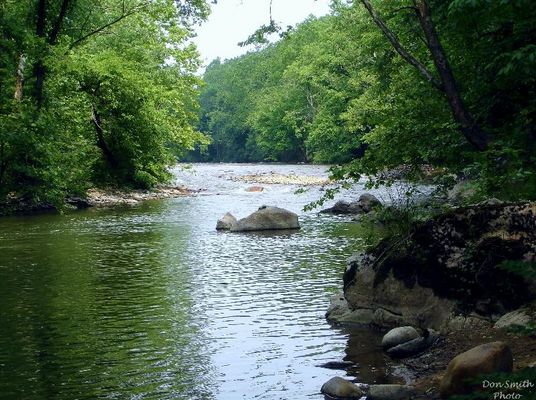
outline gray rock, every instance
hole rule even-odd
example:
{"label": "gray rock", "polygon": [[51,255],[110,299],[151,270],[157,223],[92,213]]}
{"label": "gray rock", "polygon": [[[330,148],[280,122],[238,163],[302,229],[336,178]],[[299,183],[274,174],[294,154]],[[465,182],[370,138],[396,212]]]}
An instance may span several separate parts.
{"label": "gray rock", "polygon": [[236,224],[237,220],[232,214],[228,213],[226,213],[221,219],[217,221],[216,230],[230,230],[233,225]]}
{"label": "gray rock", "polygon": [[369,193],[364,193],[366,194],[361,195],[358,201],[358,202],[363,210],[364,211],[368,213],[368,212],[372,211],[373,208],[380,206],[382,204],[378,198],[373,195]]}
{"label": "gray rock", "polygon": [[365,325],[370,325],[373,321],[374,318],[373,311],[369,309],[362,309],[350,310],[343,294],[331,296],[330,305],[325,315],[329,322],[340,324]]}
{"label": "gray rock", "polygon": [[414,388],[410,386],[403,385],[389,384],[382,384],[380,385],[370,385],[368,391],[367,396],[367,400],[402,400],[409,399],[417,393]]}
{"label": "gray rock", "polygon": [[358,201],[349,202],[344,200],[337,201],[333,207],[320,211],[321,213],[336,214],[346,214],[357,215],[367,213],[371,211],[381,203],[376,197],[370,194],[366,193],[361,195]]}
{"label": "gray rock", "polygon": [[360,205],[355,202],[351,203],[343,200],[338,200],[333,207],[319,211],[322,213],[335,214],[351,214],[360,213]]}
{"label": "gray rock", "polygon": [[391,330],[383,337],[382,342],[382,346],[385,350],[399,345],[420,337],[419,333],[414,327],[410,326],[403,326]]}
{"label": "gray rock", "polygon": [[84,209],[92,207],[91,203],[88,199],[80,197],[69,197],[66,199],[66,203],[75,207],[78,209]]}
{"label": "gray rock", "polygon": [[[535,259],[533,244],[536,240],[536,203],[505,203],[494,205],[478,205],[455,209],[433,218],[423,224],[415,225],[408,237],[403,242],[386,240],[358,257],[353,258],[344,274],[344,296],[349,310],[371,310],[373,317],[372,324],[382,328],[391,328],[408,325],[429,327],[442,332],[484,326],[493,326],[492,318],[498,322],[496,316],[519,308],[536,298],[536,283],[499,267],[505,259],[531,261]],[[335,318],[341,315],[334,312]]]}
{"label": "gray rock", "polygon": [[534,315],[531,315],[530,310],[522,308],[511,312],[504,315],[495,323],[494,328],[499,329],[504,329],[516,326],[525,326],[529,324],[534,321]]}
{"label": "gray rock", "polygon": [[354,399],[360,399],[364,394],[362,390],[356,385],[340,377],[333,377],[322,386],[321,391],[324,394],[335,398]]}
{"label": "gray rock", "polygon": [[432,330],[426,330],[425,335],[393,347],[386,351],[388,355],[394,358],[403,358],[412,356],[420,353],[428,349],[431,345],[435,343],[439,337],[438,333]]}
{"label": "gray rock", "polygon": [[257,211],[245,218],[238,220],[236,224],[232,225],[230,231],[233,232],[255,231],[276,230],[292,230],[300,228],[298,217],[296,214],[287,210],[276,207],[263,206]]}

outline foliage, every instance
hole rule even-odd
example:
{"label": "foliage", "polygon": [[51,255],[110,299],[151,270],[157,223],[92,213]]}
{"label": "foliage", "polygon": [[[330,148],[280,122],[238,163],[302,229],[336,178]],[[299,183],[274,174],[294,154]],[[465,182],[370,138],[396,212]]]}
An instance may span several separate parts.
{"label": "foliage", "polygon": [[[188,42],[194,22],[206,17],[209,9],[206,0],[153,0],[59,1],[7,0],[0,4],[0,197],[17,196],[37,202],[61,203],[66,195],[83,193],[90,185],[114,184],[141,187],[150,187],[168,178],[167,166],[197,143],[207,143],[206,138],[194,129],[197,117],[197,92],[200,82],[194,75],[198,67],[197,52]],[[20,96],[15,100],[14,93],[20,85]],[[20,68],[20,59],[26,63]]]}
{"label": "foliage", "polygon": [[[404,165],[414,171],[413,180],[422,178],[420,165],[429,165],[445,172],[436,179],[443,183],[456,181],[445,177],[459,176],[474,180],[480,196],[492,196],[504,199],[533,199],[536,195],[535,131],[536,97],[534,92],[536,75],[535,31],[536,11],[527,0],[428,0],[436,30],[469,113],[491,140],[485,151],[476,151],[462,135],[444,93],[421,76],[416,68],[400,57],[372,20],[360,1],[332,1],[332,15],[318,19],[311,18],[298,26],[277,43],[235,59],[211,64],[206,72],[201,117],[204,122],[200,129],[215,139],[203,159],[223,161],[308,161],[342,164],[342,168],[334,168],[334,177],[345,179],[357,179],[361,176],[377,176],[384,171]],[[411,1],[393,2],[378,0],[372,3],[403,46],[430,71],[434,71],[434,60],[425,40]]]}

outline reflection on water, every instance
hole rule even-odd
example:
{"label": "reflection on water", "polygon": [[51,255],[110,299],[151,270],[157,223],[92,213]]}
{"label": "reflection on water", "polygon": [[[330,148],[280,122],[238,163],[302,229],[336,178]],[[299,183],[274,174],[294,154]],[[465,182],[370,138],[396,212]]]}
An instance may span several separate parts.
{"label": "reflection on water", "polygon": [[[320,195],[317,187],[300,196],[294,195],[296,187],[271,185],[262,193],[246,193],[247,184],[228,180],[231,176],[260,171],[325,175],[324,167],[207,165],[195,167],[195,173],[176,170],[178,180],[209,190],[197,197],[148,202],[135,207],[83,211],[62,216],[50,215],[0,219],[0,392],[4,398],[46,399],[102,398],[163,399],[320,399],[319,388],[328,378],[345,373],[317,367],[324,362],[341,360],[346,351],[346,359],[360,364],[350,370],[363,382],[384,381],[383,357],[378,350],[379,335],[366,331],[351,331],[330,327],[323,319],[330,295],[339,290],[344,261],[361,242],[351,234],[352,224],[348,221],[301,211],[303,206]],[[303,229],[294,233],[264,234],[236,234],[215,232],[215,221],[228,211],[243,217],[263,204],[278,205],[299,213]]]}

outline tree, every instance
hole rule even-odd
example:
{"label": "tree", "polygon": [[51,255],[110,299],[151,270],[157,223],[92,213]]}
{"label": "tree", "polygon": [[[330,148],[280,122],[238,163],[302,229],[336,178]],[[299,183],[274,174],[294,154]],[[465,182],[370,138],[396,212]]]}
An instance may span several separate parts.
{"label": "tree", "polygon": [[412,6],[404,7],[413,10],[418,19],[425,38],[425,42],[430,52],[440,81],[419,61],[405,49],[395,33],[390,30],[371,4],[369,0],[360,0],[374,21],[402,58],[413,66],[437,89],[444,93],[447,99],[454,118],[459,124],[462,133],[471,145],[480,150],[486,149],[488,140],[487,135],[475,121],[465,105],[461,95],[455,78],[435,27],[428,0],[412,0]]}
{"label": "tree", "polygon": [[200,82],[194,75],[198,65],[196,49],[187,44],[194,23],[208,14],[208,2],[201,0],[105,0],[97,2],[86,0],[6,0],[0,4],[0,47],[2,51],[0,58],[0,194],[4,196],[10,193],[38,201],[53,201],[59,204],[67,193],[82,192],[90,185],[115,184],[148,187],[167,178],[166,166],[173,162],[176,157],[205,138],[193,129],[196,121],[197,93]]}

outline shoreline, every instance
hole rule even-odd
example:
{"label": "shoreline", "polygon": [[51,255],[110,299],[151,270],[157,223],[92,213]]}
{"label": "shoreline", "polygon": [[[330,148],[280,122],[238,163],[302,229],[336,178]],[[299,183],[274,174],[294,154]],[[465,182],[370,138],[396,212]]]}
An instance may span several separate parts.
{"label": "shoreline", "polygon": [[61,209],[51,203],[31,203],[19,198],[12,197],[4,203],[0,204],[0,217],[19,216],[29,216],[50,213],[58,213],[64,210],[81,210],[91,208],[106,208],[124,205],[131,206],[139,204],[145,201],[192,196],[200,192],[200,190],[193,190],[184,186],[166,185],[160,185],[154,188],[146,190],[138,189],[100,188],[92,188],[87,190],[85,196],[67,196]]}

